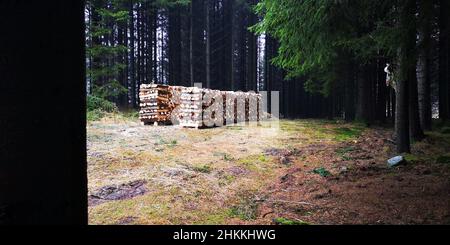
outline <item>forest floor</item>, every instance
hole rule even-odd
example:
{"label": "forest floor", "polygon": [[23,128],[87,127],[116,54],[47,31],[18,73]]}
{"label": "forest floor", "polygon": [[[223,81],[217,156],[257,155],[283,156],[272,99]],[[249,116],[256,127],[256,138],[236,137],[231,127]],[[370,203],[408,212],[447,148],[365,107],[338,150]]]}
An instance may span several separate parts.
{"label": "forest floor", "polygon": [[88,122],[88,129],[89,224],[450,224],[450,135],[428,131],[426,140],[413,144],[413,154],[406,155],[409,164],[393,168],[387,168],[386,159],[395,156],[391,129],[378,127],[366,128],[359,124],[351,124],[335,121],[311,120],[281,120],[279,129],[270,127],[264,122],[262,126],[250,125],[239,125],[200,130],[180,128],[176,126],[143,126],[136,120],[114,117],[109,117],[100,121]]}

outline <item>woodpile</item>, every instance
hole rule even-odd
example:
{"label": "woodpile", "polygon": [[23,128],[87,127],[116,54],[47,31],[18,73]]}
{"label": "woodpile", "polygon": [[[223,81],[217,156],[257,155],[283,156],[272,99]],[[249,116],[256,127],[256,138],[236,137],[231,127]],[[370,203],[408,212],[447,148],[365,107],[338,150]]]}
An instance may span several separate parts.
{"label": "woodpile", "polygon": [[224,91],[225,101],[225,123],[229,125],[232,124],[237,123],[236,116],[235,116],[237,112],[236,102],[237,100],[237,92],[227,91],[225,93]]}
{"label": "woodpile", "polygon": [[193,127],[195,128],[220,126],[243,122],[256,121],[260,120],[260,108],[261,98],[260,94],[252,93],[226,91],[222,91],[206,89],[192,88],[185,88],[182,93],[180,125],[184,127]]}
{"label": "woodpile", "polygon": [[141,85],[140,96],[140,120],[145,124],[156,123],[168,123],[179,124],[183,127],[201,128],[204,127],[217,127],[241,122],[256,121],[260,121],[260,109],[261,95],[256,93],[225,91],[198,88],[196,87],[183,87],[151,84],[149,85]]}
{"label": "woodpile", "polygon": [[169,91],[171,94],[170,106],[171,110],[170,119],[170,123],[175,124],[179,124],[179,120],[181,112],[181,100],[182,90],[186,87],[176,86],[169,86]]}
{"label": "woodpile", "polygon": [[203,114],[203,108],[202,104],[203,94],[203,89],[198,88],[194,87],[186,87],[181,90],[180,106],[179,117],[179,122],[181,126],[198,128],[203,126],[202,120]]}
{"label": "woodpile", "polygon": [[169,86],[156,84],[142,84],[140,87],[139,97],[140,101],[140,108],[139,117],[141,121],[145,124],[156,123],[165,123],[170,122],[170,116],[174,106],[172,100],[172,93],[169,89]]}

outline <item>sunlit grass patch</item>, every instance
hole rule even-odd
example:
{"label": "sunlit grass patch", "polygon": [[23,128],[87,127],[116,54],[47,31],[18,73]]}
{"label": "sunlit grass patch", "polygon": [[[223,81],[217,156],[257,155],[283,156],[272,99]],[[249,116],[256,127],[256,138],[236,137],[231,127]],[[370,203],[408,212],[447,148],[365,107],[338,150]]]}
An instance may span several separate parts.
{"label": "sunlit grass patch", "polygon": [[310,140],[322,140],[341,141],[345,141],[353,139],[359,137],[365,128],[362,124],[354,123],[345,123],[333,121],[321,120],[294,120],[292,121],[282,120],[280,125],[283,131],[291,133],[295,133],[306,136]]}
{"label": "sunlit grass patch", "polygon": [[271,167],[272,164],[273,166],[273,162],[270,157],[267,156],[263,154],[258,154],[256,155],[252,155],[245,157],[239,159],[238,162],[239,164],[243,165],[249,170],[257,172],[263,172],[270,171]]}
{"label": "sunlit grass patch", "polygon": [[351,127],[353,128],[345,127],[334,128],[335,135],[335,139],[339,141],[344,141],[353,139],[360,136],[363,130],[363,128],[359,127]]}

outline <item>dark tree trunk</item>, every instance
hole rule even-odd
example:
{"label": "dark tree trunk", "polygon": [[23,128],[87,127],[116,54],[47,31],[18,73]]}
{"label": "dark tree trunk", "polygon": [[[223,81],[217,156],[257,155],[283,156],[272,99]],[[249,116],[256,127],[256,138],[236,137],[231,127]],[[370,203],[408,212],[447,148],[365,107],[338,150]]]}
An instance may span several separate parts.
{"label": "dark tree trunk", "polygon": [[387,102],[387,97],[388,90],[386,86],[386,75],[384,72],[384,68],[386,63],[386,59],[377,59],[376,76],[377,81],[376,82],[376,90],[377,94],[376,105],[375,109],[377,113],[377,119],[380,123],[384,124],[386,120]]}
{"label": "dark tree trunk", "polygon": [[129,17],[130,25],[130,29],[129,48],[130,52],[129,57],[130,55],[129,64],[129,74],[130,80],[129,85],[130,89],[130,93],[129,93],[131,105],[133,108],[136,104],[136,100],[135,93],[136,93],[135,86],[136,82],[135,65],[135,28],[134,24],[135,20],[134,15],[134,1],[132,0],[130,2]]}
{"label": "dark tree trunk", "polygon": [[[125,46],[127,41],[126,42],[126,37],[127,33],[126,30],[127,28],[122,25],[124,24],[120,24],[118,28],[118,45],[123,46]],[[118,80],[121,85],[125,88],[127,88],[127,80],[126,69],[119,71],[119,78]],[[127,106],[127,97],[126,93],[120,95],[118,99],[118,103],[119,107],[124,108],[128,107]],[[125,64],[127,57],[126,59],[127,52],[121,52],[118,57],[119,61],[121,64]]]}
{"label": "dark tree trunk", "polygon": [[345,65],[348,67],[344,70],[346,70],[345,87],[345,96],[344,94],[345,100],[344,119],[347,121],[353,121],[355,118],[355,86],[355,77],[354,64],[351,63],[353,62],[349,62]]}
{"label": "dark tree trunk", "polygon": [[138,108],[138,92],[140,82],[141,84],[142,74],[142,46],[141,42],[142,38],[141,32],[142,34],[142,8],[140,3],[137,3],[136,14],[137,12],[136,21],[136,53],[137,57],[136,74],[136,80],[133,85],[134,85],[133,90],[132,88],[133,93],[134,103],[132,104],[133,108]]}
{"label": "dark tree trunk", "polygon": [[169,8],[169,26],[168,30],[169,36],[169,84],[176,85],[181,85],[181,70],[182,66],[181,61],[182,56],[181,41],[181,36],[180,9],[179,7]]}
{"label": "dark tree trunk", "polygon": [[222,85],[221,90],[230,90],[232,86],[233,76],[232,77],[233,69],[233,29],[234,17],[233,12],[234,0],[223,0],[223,14],[222,18],[223,26],[223,33],[224,37],[223,41],[222,58],[223,56],[222,65],[222,75],[221,77],[222,81]]}
{"label": "dark tree trunk", "polygon": [[439,40],[439,118],[443,121],[447,121],[449,118],[449,54],[449,15],[450,13],[448,9],[450,4],[448,0],[440,0],[440,14],[439,27],[440,31]]}
{"label": "dark tree trunk", "polygon": [[[248,44],[247,59],[247,83],[246,90],[258,91],[257,90],[257,37],[254,32],[248,31],[247,32],[247,40]],[[248,18],[248,27],[255,25],[257,21],[257,16],[252,12],[250,12]],[[248,5],[252,6],[255,4],[255,0],[250,0]]]}
{"label": "dark tree trunk", "polygon": [[206,49],[205,53],[206,57],[206,85],[205,83],[206,88],[211,88],[211,37],[211,5],[209,0],[205,1],[205,16],[206,36]]}
{"label": "dark tree trunk", "polygon": [[356,120],[367,123],[369,122],[369,117],[368,112],[369,114],[368,104],[369,94],[369,86],[366,74],[368,69],[364,66],[360,66],[358,71],[357,72],[357,90],[358,88],[357,97],[356,116]]}
{"label": "dark tree trunk", "polygon": [[192,0],[191,3],[190,15],[191,20],[190,31],[190,82],[192,87],[196,83],[205,83],[205,65],[204,61],[205,57],[204,36],[204,26],[205,28],[204,19],[204,13],[205,5],[204,0]]}
{"label": "dark tree trunk", "polygon": [[405,34],[400,42],[399,57],[399,75],[397,81],[396,90],[397,94],[396,99],[396,128],[395,126],[396,136],[397,152],[400,153],[410,152],[409,118],[409,97],[410,91],[409,87],[412,82],[407,80],[410,79],[411,70],[414,69],[415,65],[412,61],[415,47],[415,36],[416,30],[410,24],[414,22],[415,6],[415,0],[405,0],[400,8],[400,28]]}
{"label": "dark tree trunk", "polygon": [[152,67],[153,61],[153,49],[152,51],[153,45],[153,38],[154,28],[155,28],[153,24],[152,17],[154,15],[154,11],[149,2],[147,3],[146,4],[146,28],[146,52],[146,79],[147,83],[151,83],[153,80],[153,71]]}
{"label": "dark tree trunk", "polygon": [[235,90],[236,78],[235,74],[236,64],[235,54],[237,39],[236,31],[236,27],[238,20],[236,14],[238,7],[236,5],[234,0],[230,1],[230,11],[231,11],[230,15],[231,21],[230,19],[231,24],[230,31],[230,39],[231,43],[230,52],[230,63],[231,61],[230,68],[231,68],[230,73],[230,81],[229,88],[232,92],[233,91]]}
{"label": "dark tree trunk", "polygon": [[431,22],[433,6],[431,1],[421,1],[420,10],[419,44],[419,48],[418,65],[417,69],[418,71],[418,93],[419,109],[420,123],[423,130],[431,130],[432,119],[431,96],[431,64],[432,62],[430,57],[431,33]]}
{"label": "dark tree trunk", "polygon": [[[424,137],[423,131],[420,125],[419,109],[418,98],[417,83],[417,79],[415,65],[411,69],[409,73],[410,73],[408,77],[409,85],[409,118],[410,136],[412,140],[419,141],[423,139]],[[413,63],[416,64],[416,62]]]}
{"label": "dark tree trunk", "polygon": [[153,81],[154,83],[158,83],[159,82],[158,77],[158,58],[157,60],[158,54],[157,54],[158,49],[157,45],[158,41],[157,33],[158,23],[158,19],[159,13],[157,9],[154,9],[153,16],[152,15],[153,29],[152,31],[153,35],[153,55],[152,60],[153,60],[152,64],[153,64],[152,68],[153,72]]}

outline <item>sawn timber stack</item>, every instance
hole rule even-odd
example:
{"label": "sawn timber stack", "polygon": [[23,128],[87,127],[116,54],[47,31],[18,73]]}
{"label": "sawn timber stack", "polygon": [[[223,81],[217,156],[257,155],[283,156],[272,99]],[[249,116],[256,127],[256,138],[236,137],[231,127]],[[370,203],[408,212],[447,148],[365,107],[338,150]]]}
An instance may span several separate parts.
{"label": "sawn timber stack", "polygon": [[244,92],[223,91],[190,87],[172,86],[153,84],[143,84],[140,88],[140,120],[145,124],[159,123],[170,124],[178,124],[183,127],[199,128],[208,127],[217,127],[242,122],[257,121],[261,120],[262,111],[261,110],[261,95],[256,93]]}

